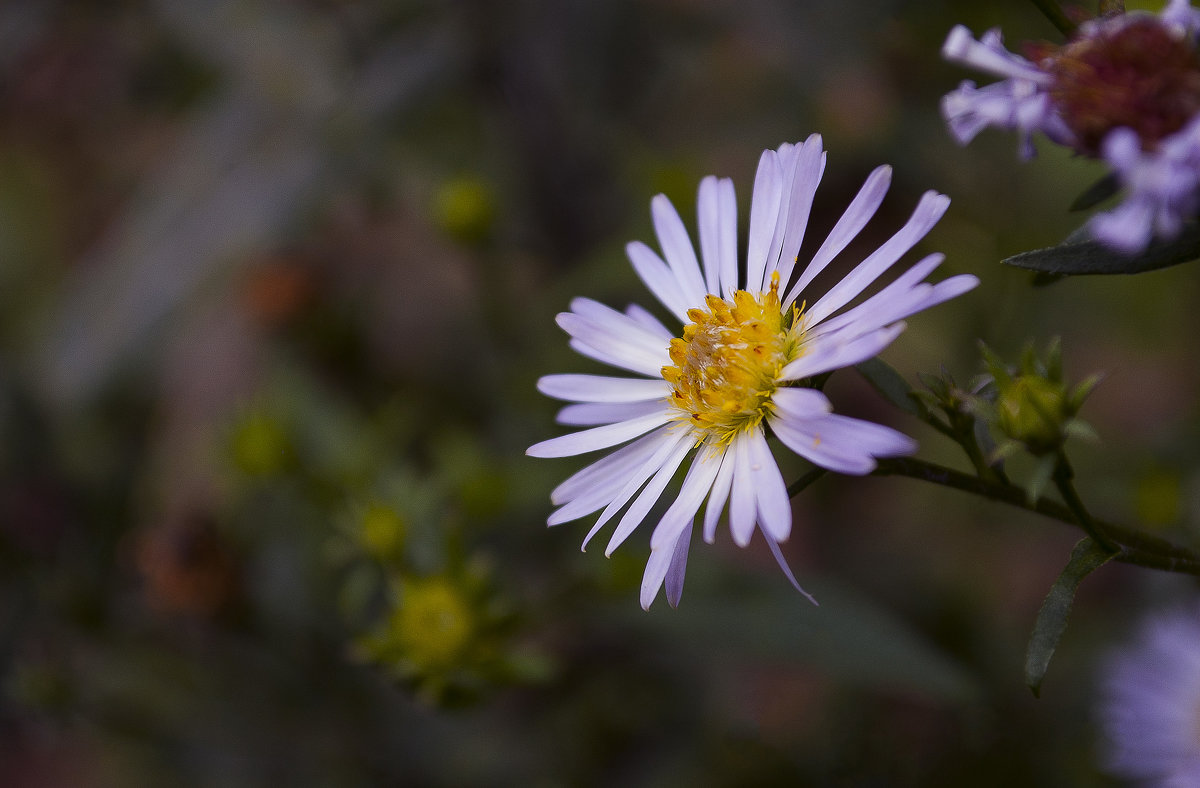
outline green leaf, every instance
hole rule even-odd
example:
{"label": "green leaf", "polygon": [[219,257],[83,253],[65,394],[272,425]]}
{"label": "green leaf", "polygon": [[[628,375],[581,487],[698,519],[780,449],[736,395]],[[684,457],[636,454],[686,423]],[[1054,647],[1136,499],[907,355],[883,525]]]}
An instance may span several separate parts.
{"label": "green leaf", "polygon": [[1025,681],[1036,697],[1040,697],[1040,688],[1052,657],[1067,623],[1076,591],[1083,578],[1110,560],[1113,555],[1098,545],[1089,537],[1085,537],[1076,544],[1066,567],[1054,583],[1039,612],[1028,646],[1025,667]]}
{"label": "green leaf", "polygon": [[1087,210],[1094,207],[1115,194],[1120,190],[1120,182],[1115,173],[1109,173],[1095,182],[1076,198],[1069,208],[1072,212]]}
{"label": "green leaf", "polygon": [[1002,261],[1007,265],[1053,275],[1093,275],[1134,274],[1173,266],[1200,258],[1200,225],[1191,222],[1174,240],[1153,242],[1143,253],[1131,256],[1110,248],[1095,240],[1067,241],[1057,246],[1021,253]]}
{"label": "green leaf", "polygon": [[885,362],[877,358],[873,358],[855,365],[858,372],[881,394],[892,404],[909,413],[923,418],[925,414],[921,404],[910,396],[912,389],[902,375]]}

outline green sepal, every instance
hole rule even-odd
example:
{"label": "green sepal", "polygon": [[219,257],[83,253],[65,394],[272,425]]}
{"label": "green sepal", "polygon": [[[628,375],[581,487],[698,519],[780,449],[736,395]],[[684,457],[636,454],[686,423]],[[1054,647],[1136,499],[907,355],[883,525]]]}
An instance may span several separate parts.
{"label": "green sepal", "polygon": [[1030,504],[1036,503],[1052,477],[1057,466],[1057,457],[1052,454],[1045,454],[1039,458],[1025,486],[1026,495]]}
{"label": "green sepal", "polygon": [[1035,696],[1040,698],[1040,688],[1055,650],[1066,627],[1076,591],[1083,578],[1110,560],[1113,554],[1099,546],[1088,536],[1077,543],[1073,549],[1068,563],[1051,588],[1039,612],[1028,646],[1025,665],[1025,681]]}
{"label": "green sepal", "polygon": [[1169,241],[1156,241],[1141,253],[1131,256],[1111,248],[1095,240],[1067,241],[1057,246],[1021,253],[1003,260],[1003,264],[1053,275],[1095,275],[1134,274],[1174,266],[1200,258],[1200,223],[1188,223],[1177,237]]}

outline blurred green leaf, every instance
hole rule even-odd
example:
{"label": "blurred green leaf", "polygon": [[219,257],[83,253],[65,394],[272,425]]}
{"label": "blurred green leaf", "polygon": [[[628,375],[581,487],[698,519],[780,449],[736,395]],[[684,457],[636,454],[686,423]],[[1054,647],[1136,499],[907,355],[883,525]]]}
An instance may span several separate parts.
{"label": "blurred green leaf", "polygon": [[919,417],[923,416],[921,405],[910,396],[912,389],[900,373],[879,358],[873,358],[856,365],[857,371],[881,394],[890,402],[905,411]]}
{"label": "blurred green leaf", "polygon": [[1081,211],[1090,209],[1117,193],[1121,186],[1115,173],[1110,173],[1095,182],[1079,195],[1069,207],[1070,211]]}
{"label": "blurred green leaf", "polygon": [[1173,240],[1152,243],[1142,254],[1130,256],[1114,250],[1095,240],[1069,241],[1057,246],[1025,252],[1003,260],[1004,264],[1052,275],[1117,274],[1134,274],[1174,266],[1200,258],[1200,225],[1190,224]]}
{"label": "blurred green leaf", "polygon": [[1040,697],[1040,688],[1052,657],[1067,623],[1076,591],[1083,578],[1110,560],[1113,555],[1098,545],[1088,536],[1076,543],[1067,565],[1052,587],[1039,612],[1028,647],[1025,668],[1025,681],[1036,697]]}
{"label": "blurred green leaf", "polygon": [[820,603],[816,607],[784,585],[772,592],[723,593],[720,597],[691,597],[675,611],[662,604],[632,620],[650,630],[649,634],[692,643],[705,653],[743,661],[748,656],[804,665],[851,685],[879,690],[914,692],[952,702],[969,702],[980,695],[977,677],[888,610],[848,587],[807,576],[802,583]]}

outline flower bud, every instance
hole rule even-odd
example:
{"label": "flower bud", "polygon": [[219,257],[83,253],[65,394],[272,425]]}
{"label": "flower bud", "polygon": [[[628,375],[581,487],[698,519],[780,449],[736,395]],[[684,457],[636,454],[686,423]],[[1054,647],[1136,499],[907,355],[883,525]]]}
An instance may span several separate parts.
{"label": "flower bud", "polygon": [[1063,426],[1070,417],[1066,407],[1067,398],[1062,383],[1031,375],[1023,375],[1009,380],[1006,385],[998,386],[998,395],[996,403],[996,424],[1005,435],[1024,444],[1035,455],[1045,454],[1056,449],[1065,438]]}

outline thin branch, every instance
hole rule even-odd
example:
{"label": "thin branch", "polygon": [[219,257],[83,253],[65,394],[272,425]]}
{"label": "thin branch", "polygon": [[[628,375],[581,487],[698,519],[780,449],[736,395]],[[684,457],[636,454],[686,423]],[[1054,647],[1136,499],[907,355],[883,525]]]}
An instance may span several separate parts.
{"label": "thin branch", "polygon": [[[894,475],[917,479],[952,488],[997,501],[1073,525],[1083,527],[1075,515],[1068,507],[1043,497],[1031,504],[1023,490],[1018,487],[986,481],[946,467],[913,458],[880,459],[873,475],[883,476]],[[1200,556],[1188,549],[1164,540],[1124,526],[1093,518],[1092,523],[1103,531],[1119,548],[1113,560],[1157,569],[1200,576]]]}
{"label": "thin branch", "polygon": [[1075,31],[1077,26],[1064,13],[1055,0],[1033,0],[1034,3],[1057,29],[1065,36],[1070,37]]}

